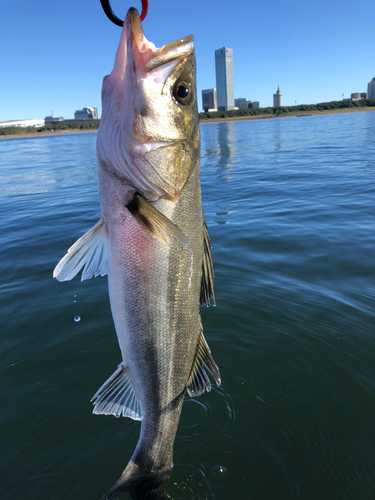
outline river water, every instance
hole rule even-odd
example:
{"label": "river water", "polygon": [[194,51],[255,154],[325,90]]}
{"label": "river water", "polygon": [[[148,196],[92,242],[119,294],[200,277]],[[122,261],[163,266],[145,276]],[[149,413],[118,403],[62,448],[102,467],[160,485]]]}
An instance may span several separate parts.
{"label": "river water", "polygon": [[[175,443],[174,468],[167,493],[175,500],[295,500],[375,500],[375,112],[207,124],[201,125],[201,173],[204,208],[213,247],[217,306],[203,309],[204,332],[222,377],[222,386],[196,399],[186,398]],[[96,222],[100,210],[97,191],[95,145],[96,133],[0,140],[0,211],[1,225],[0,294],[1,316],[0,347],[1,407],[0,419],[1,499],[96,500],[114,484],[131,456],[138,439],[140,424],[127,419],[91,415],[90,398],[118,365],[120,356],[109,307],[106,278],[59,283],[52,279],[52,270],[70,245]]]}

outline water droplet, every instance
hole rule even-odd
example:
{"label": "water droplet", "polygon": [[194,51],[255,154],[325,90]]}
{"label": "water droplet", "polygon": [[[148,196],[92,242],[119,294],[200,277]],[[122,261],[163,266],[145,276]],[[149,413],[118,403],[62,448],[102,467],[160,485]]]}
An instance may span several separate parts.
{"label": "water droplet", "polygon": [[76,303],[76,300],[74,300],[73,303]]}
{"label": "water droplet", "polygon": [[74,297],[77,297],[77,295],[74,295]]}
{"label": "water droplet", "polygon": [[74,319],[75,322],[79,322],[81,319],[81,317],[79,316],[75,316]]}
{"label": "water droplet", "polygon": [[219,481],[223,480],[228,474],[228,470],[223,466],[219,465],[215,465],[217,466],[212,467],[211,472],[211,477],[216,480]]}

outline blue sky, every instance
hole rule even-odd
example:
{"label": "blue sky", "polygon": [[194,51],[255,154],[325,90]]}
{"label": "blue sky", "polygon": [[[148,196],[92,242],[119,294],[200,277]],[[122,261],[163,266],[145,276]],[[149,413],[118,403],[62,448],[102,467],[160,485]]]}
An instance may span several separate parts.
{"label": "blue sky", "polygon": [[[149,12],[143,24],[146,37],[158,47],[189,34],[194,34],[198,71],[198,103],[201,110],[201,89],[216,87],[215,78],[214,50],[223,46],[233,48],[235,96],[260,101],[260,106],[271,106],[273,94],[280,84],[284,105],[311,103],[341,99],[343,94],[348,98],[352,92],[366,92],[368,83],[375,75],[375,0],[346,1],[330,0],[305,1],[287,0],[252,2],[242,0],[190,1],[150,0]],[[43,118],[53,110],[55,115],[72,118],[75,110],[87,106],[96,106],[101,113],[100,97],[102,78],[111,71],[121,30],[107,19],[98,0],[14,0],[2,2],[0,27],[0,121],[30,118]],[[112,0],[111,4],[118,17],[124,18],[128,7],[133,6],[141,10],[140,0],[131,3],[121,0]]]}

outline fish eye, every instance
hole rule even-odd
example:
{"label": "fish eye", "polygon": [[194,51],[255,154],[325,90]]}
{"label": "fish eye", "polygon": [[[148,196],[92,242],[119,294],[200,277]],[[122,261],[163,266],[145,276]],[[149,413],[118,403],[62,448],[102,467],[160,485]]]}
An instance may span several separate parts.
{"label": "fish eye", "polygon": [[186,105],[190,104],[193,99],[193,91],[190,84],[183,81],[179,81],[174,87],[173,91],[173,95],[177,102],[181,104]]}

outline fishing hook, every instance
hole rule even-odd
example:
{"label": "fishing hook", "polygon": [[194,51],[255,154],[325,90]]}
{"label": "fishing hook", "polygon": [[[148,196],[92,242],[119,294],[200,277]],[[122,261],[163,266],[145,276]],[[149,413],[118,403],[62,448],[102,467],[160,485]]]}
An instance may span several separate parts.
{"label": "fishing hook", "polygon": [[[100,0],[103,9],[108,18],[115,24],[118,26],[122,27],[124,22],[119,19],[114,13],[110,5],[109,0]],[[144,20],[148,12],[149,0],[141,0],[142,4],[142,11],[140,17],[140,21]]]}

